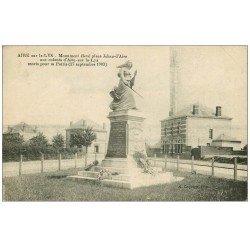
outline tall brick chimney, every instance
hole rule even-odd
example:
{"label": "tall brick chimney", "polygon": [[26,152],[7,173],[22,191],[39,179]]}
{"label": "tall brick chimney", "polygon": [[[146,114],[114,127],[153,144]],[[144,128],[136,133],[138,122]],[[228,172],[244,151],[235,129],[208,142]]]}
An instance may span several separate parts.
{"label": "tall brick chimney", "polygon": [[179,111],[180,107],[181,99],[180,101],[181,95],[181,84],[180,73],[181,51],[180,47],[171,46],[170,49],[170,58],[169,56],[170,62],[170,109],[169,116],[174,116]]}
{"label": "tall brick chimney", "polygon": [[216,106],[216,116],[220,117],[222,114],[222,110],[221,106]]}

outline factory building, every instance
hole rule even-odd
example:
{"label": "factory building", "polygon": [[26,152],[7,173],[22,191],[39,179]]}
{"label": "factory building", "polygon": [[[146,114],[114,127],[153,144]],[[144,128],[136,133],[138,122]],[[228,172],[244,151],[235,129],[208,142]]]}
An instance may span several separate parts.
{"label": "factory building", "polygon": [[172,154],[179,154],[184,153],[188,151],[193,148],[200,146],[212,146],[219,145],[218,138],[230,138],[230,146],[235,145],[239,146],[239,141],[235,139],[231,138],[231,125],[232,117],[222,116],[222,109],[219,105],[213,110],[203,105],[199,104],[195,104],[189,106],[178,112],[174,115],[169,116],[168,118],[161,121],[161,145],[163,153]]}

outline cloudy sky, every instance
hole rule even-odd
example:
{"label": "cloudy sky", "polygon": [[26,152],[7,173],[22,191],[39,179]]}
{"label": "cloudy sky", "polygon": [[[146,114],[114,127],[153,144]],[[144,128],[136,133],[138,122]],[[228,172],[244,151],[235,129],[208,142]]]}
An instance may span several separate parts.
{"label": "cloudy sky", "polygon": [[[109,106],[111,99],[108,92],[118,83],[117,70],[116,66],[123,63],[128,59],[132,61],[138,72],[134,88],[145,98],[137,98],[138,107],[145,113],[147,119],[145,123],[147,135],[155,141],[160,138],[160,121],[168,116],[169,108],[169,86],[170,82],[169,65],[169,46],[163,46],[78,46],[62,47],[64,46],[19,47],[6,46],[4,50],[3,64],[4,68],[3,77],[3,119],[4,125],[15,124],[21,121],[31,124],[56,124],[67,125],[71,122],[86,117],[101,124],[104,122],[109,123],[107,116],[110,111]],[[233,117],[233,125],[239,138],[246,140],[247,114],[247,48],[242,46],[188,46],[186,47],[179,47],[181,68],[181,101],[179,108],[195,102],[199,102],[213,109],[218,105],[222,106],[222,111],[224,115]],[[47,53],[60,54],[95,54],[99,55],[108,54],[112,55],[119,54],[127,55],[127,59],[121,58],[107,59],[108,67],[50,67],[26,66],[31,59],[17,57],[18,53],[42,54]]]}

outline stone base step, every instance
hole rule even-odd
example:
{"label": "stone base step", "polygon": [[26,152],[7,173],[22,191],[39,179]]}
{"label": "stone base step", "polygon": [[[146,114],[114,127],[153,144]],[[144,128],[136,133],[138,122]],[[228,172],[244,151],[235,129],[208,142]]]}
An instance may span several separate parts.
{"label": "stone base step", "polygon": [[121,188],[131,189],[132,187],[130,182],[128,181],[115,180],[111,179],[112,180],[106,179],[105,179],[101,181],[102,184],[106,186],[109,186]]}
{"label": "stone base step", "polygon": [[[123,188],[126,188],[131,189],[131,183],[128,181],[117,180],[111,179],[105,179],[100,181],[103,185],[108,186]],[[77,181],[84,181],[86,180],[97,181],[97,179],[92,177],[84,176],[75,175],[73,176],[68,176],[67,178]]]}
{"label": "stone base step", "polygon": [[105,168],[101,166],[96,166],[94,167],[93,167],[92,171],[98,172],[103,169],[107,169],[110,173],[127,174],[128,174],[129,170],[128,168],[118,167],[105,167]]}
{"label": "stone base step", "polygon": [[[88,171],[79,171],[78,174],[79,176],[83,176],[87,177],[96,178],[97,180],[99,173],[100,172]],[[128,181],[130,180],[130,176],[126,174],[120,174],[116,175],[111,175],[111,179],[113,180]]]}
{"label": "stone base step", "polygon": [[[100,181],[103,185],[107,186],[111,186],[115,187],[132,189],[135,188],[163,184],[170,183],[183,180],[185,178],[179,177],[174,177],[172,172],[163,172],[161,173],[156,174],[158,175],[153,176],[149,174],[142,173],[136,176],[131,176],[122,174],[120,175],[112,175],[112,179],[104,179]],[[81,171],[80,170],[79,175],[71,176],[67,177],[76,180],[90,180],[97,181],[97,180],[98,172],[88,171]]]}
{"label": "stone base step", "polygon": [[112,180],[125,181],[130,181],[131,177],[129,175],[125,174],[121,174],[117,175],[112,175]]}
{"label": "stone base step", "polygon": [[178,179],[177,177],[174,177],[172,172],[166,172],[162,173],[158,173],[157,175],[153,176],[149,174],[145,174],[138,176],[138,178],[132,180],[132,188],[142,187],[156,185],[164,184],[169,183],[175,182],[176,181],[184,179],[182,178]]}
{"label": "stone base step", "polygon": [[89,171],[78,171],[78,175],[80,176],[91,177],[97,179],[98,177],[99,172]]}

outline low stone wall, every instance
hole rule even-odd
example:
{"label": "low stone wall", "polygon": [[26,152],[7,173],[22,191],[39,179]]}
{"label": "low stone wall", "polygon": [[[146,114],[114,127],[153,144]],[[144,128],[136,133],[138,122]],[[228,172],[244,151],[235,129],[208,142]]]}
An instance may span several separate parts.
{"label": "low stone wall", "polygon": [[199,146],[200,156],[200,158],[203,158],[204,156],[211,155],[232,155],[233,153],[233,148],[231,147],[222,147],[206,146]]}

